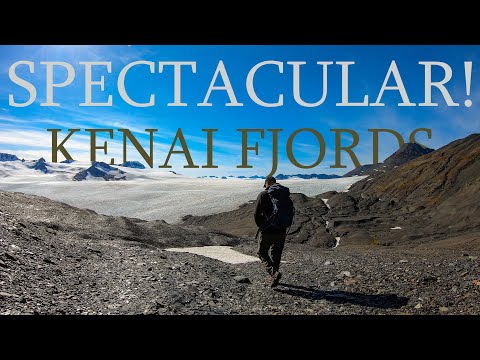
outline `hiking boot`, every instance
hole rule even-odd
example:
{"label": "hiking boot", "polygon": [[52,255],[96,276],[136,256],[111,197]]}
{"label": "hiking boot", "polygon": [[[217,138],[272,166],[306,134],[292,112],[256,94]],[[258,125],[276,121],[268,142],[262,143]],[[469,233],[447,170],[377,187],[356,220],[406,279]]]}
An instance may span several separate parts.
{"label": "hiking boot", "polygon": [[271,278],[271,282],[270,287],[273,288],[277,286],[278,285],[281,278],[281,273],[279,272],[275,272],[273,276]]}

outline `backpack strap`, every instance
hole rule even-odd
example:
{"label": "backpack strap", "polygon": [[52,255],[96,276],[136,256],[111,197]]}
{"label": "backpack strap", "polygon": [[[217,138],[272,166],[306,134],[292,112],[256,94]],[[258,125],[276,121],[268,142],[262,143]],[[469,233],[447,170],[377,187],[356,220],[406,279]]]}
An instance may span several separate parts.
{"label": "backpack strap", "polygon": [[296,209],[295,208],[294,206],[293,209],[293,214],[292,225],[290,225],[286,231],[286,236],[290,234],[289,233],[290,229],[294,222]]}

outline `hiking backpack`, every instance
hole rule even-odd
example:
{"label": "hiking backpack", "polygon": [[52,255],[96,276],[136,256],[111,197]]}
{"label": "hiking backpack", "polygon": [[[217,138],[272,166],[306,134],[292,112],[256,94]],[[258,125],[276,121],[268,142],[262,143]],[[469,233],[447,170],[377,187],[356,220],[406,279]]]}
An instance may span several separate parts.
{"label": "hiking backpack", "polygon": [[267,218],[263,230],[270,228],[281,230],[285,230],[289,228],[292,224],[294,219],[295,211],[290,195],[289,189],[283,186],[278,184],[274,184],[269,187],[267,191],[268,194],[272,203],[272,212],[271,216]]}

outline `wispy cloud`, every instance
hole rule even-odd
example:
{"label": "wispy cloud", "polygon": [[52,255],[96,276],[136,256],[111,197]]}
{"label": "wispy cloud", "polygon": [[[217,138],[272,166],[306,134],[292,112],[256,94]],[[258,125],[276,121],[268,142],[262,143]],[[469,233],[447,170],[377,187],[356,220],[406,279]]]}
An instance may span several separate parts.
{"label": "wispy cloud", "polygon": [[20,124],[28,123],[29,121],[27,120],[16,118],[17,117],[1,114],[0,115],[0,122],[4,122]]}
{"label": "wispy cloud", "polygon": [[[50,132],[33,130],[26,130],[20,131],[16,129],[15,130],[9,129],[11,130],[2,130],[0,133],[0,144],[7,145],[11,145],[35,148],[40,149],[51,149],[51,140],[52,136]],[[68,140],[68,149],[84,151],[89,149],[89,137],[85,135],[78,135],[74,134],[71,139]]]}

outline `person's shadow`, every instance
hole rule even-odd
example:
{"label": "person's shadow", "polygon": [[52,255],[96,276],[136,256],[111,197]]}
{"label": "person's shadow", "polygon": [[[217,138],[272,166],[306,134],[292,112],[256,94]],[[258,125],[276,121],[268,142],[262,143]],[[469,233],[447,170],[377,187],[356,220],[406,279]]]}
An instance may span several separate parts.
{"label": "person's shadow", "polygon": [[297,296],[312,300],[326,300],[335,303],[347,303],[385,309],[396,309],[400,308],[408,303],[409,298],[392,294],[381,294],[375,295],[344,291],[339,291],[319,290],[314,288],[295,285],[282,283],[278,285],[288,289],[274,288],[275,291],[293,296]]}

